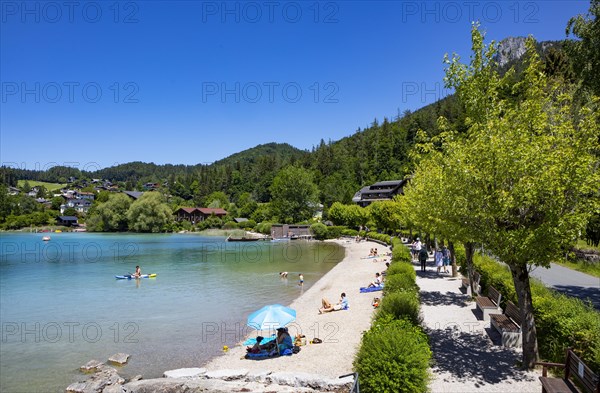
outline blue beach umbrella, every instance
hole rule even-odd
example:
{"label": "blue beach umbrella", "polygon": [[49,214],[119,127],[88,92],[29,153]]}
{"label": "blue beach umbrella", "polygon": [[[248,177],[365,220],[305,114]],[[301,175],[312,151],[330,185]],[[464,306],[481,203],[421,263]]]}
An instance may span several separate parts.
{"label": "blue beach umbrella", "polygon": [[275,329],[278,327],[283,327],[296,319],[296,310],[277,304],[266,306],[250,314],[247,321],[247,325],[257,330],[270,329]]}

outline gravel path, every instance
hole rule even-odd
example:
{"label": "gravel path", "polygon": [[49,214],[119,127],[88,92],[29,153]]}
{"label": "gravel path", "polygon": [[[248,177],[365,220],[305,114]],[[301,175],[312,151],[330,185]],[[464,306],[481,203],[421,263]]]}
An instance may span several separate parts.
{"label": "gravel path", "polygon": [[535,371],[521,371],[518,366],[521,358],[521,350],[504,348],[500,344],[500,335],[488,323],[482,322],[480,314],[475,313],[475,303],[459,289],[461,285],[460,277],[452,278],[450,274],[437,274],[432,260],[428,260],[427,272],[421,272],[417,262],[413,263],[417,274],[417,283],[420,288],[422,317],[429,336],[435,364],[431,369],[432,377],[429,387],[432,393],[445,392],[540,392],[541,385],[538,379],[539,373]]}

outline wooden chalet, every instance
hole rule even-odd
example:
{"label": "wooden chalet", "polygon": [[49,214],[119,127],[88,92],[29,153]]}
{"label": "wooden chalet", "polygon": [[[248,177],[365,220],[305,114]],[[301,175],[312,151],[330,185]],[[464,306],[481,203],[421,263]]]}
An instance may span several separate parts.
{"label": "wooden chalet", "polygon": [[194,224],[203,221],[213,215],[216,217],[221,218],[229,214],[224,209],[220,208],[209,208],[187,207],[183,207],[178,209],[175,213],[177,221],[188,221]]}
{"label": "wooden chalet", "polygon": [[392,200],[394,196],[403,194],[403,189],[408,180],[404,179],[405,180],[395,180],[378,182],[372,185],[363,188],[354,195],[353,201],[362,207],[366,207],[373,202],[378,201]]}

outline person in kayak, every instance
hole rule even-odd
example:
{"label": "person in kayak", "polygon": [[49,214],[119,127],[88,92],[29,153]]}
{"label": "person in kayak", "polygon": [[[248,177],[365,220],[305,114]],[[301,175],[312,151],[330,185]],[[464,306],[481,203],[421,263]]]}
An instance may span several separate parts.
{"label": "person in kayak", "polygon": [[135,273],[131,276],[135,278],[140,278],[142,274],[141,271],[140,267],[138,264],[136,267]]}

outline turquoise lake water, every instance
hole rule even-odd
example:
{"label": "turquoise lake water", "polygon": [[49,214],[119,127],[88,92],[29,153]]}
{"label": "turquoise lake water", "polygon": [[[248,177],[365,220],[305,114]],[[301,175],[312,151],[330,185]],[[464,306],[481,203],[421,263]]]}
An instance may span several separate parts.
{"label": "turquoise lake water", "polygon": [[[0,238],[0,392],[63,392],[70,383],[81,379],[78,367],[93,358],[104,362],[112,354],[124,352],[132,355],[128,364],[119,370],[125,378],[140,374],[146,378],[157,377],[169,369],[199,366],[222,352],[223,345],[232,346],[253,330],[245,326],[247,315],[265,305],[276,303],[289,304],[343,258],[343,248],[331,243],[296,241],[281,243],[261,242],[229,243],[223,238],[176,234],[148,235],[126,234],[53,233],[49,242],[42,241],[43,234],[27,233],[1,233]],[[133,272],[136,265],[140,265],[143,273],[158,273],[156,278],[136,280],[116,280],[113,276]],[[304,274],[304,288],[296,285],[299,272]],[[279,271],[289,271],[289,279],[279,278]]]}

